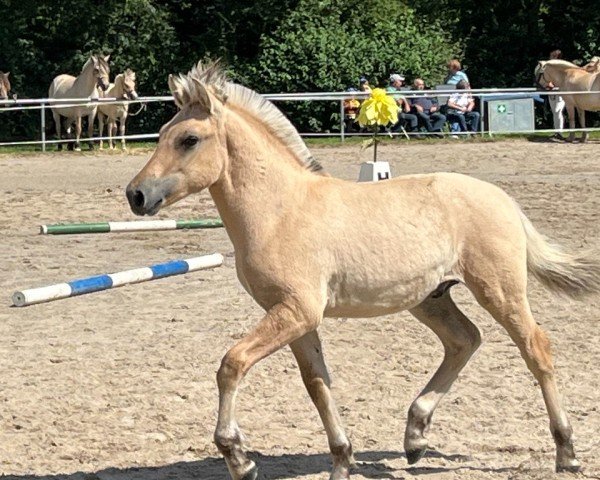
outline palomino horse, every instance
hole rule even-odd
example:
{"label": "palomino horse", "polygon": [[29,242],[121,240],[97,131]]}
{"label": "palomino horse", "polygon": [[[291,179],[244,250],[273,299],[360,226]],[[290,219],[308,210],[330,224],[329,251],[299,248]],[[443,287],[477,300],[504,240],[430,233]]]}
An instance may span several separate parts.
{"label": "palomino horse", "polygon": [[600,57],[598,56],[593,56],[587,64],[582,66],[588,73],[600,73]]}
{"label": "palomino horse", "polygon": [[[49,88],[49,98],[58,99],[98,99],[97,85],[104,91],[109,87],[109,67],[108,63],[109,57],[92,56],[85,64],[80,75],[76,77],[65,74],[55,77]],[[70,126],[74,121],[76,134],[75,149],[80,151],[80,140],[82,128],[82,116],[88,116],[88,136],[90,140],[89,147],[94,148],[91,140],[93,136],[94,120],[97,110],[97,104],[91,105],[81,105],[69,107],[52,106],[52,111],[58,138],[61,139],[61,117],[66,117],[67,130],[70,131]],[[60,143],[58,149],[63,148]]]}
{"label": "palomino horse", "polygon": [[[588,72],[586,69],[566,61],[555,59],[556,60],[540,61],[535,69],[536,83],[545,88],[551,84],[563,91],[581,91],[596,92],[588,94],[561,95],[565,102],[569,118],[569,128],[573,130],[576,126],[575,119],[575,109],[577,109],[581,128],[585,130],[585,111],[600,111],[600,74]],[[587,141],[588,133],[583,130],[581,142]],[[575,140],[575,132],[571,131],[567,140],[571,141]]]}
{"label": "palomino horse", "polygon": [[324,175],[322,167],[312,157],[295,129],[276,107],[248,88],[228,82],[218,64],[198,64],[185,76],[169,76],[169,86],[180,111],[161,129],[157,150],[125,189],[131,209],[138,215],[152,215],[188,195],[209,189],[234,247],[237,275],[242,285],[266,312],[261,321],[225,355],[217,374],[219,405],[215,439],[234,480],[257,478],[257,467],[245,454],[235,412],[238,386],[253,364],[290,344],[306,387],[324,423],[333,460],[332,479],[348,479],[353,453],[330,392],[330,383],[317,330],[324,317],[374,317],[407,309],[439,336],[446,354],[438,370],[410,407],[404,445],[409,463],[415,463],[427,450],[426,432],[435,408],[480,344],[480,330],[455,306],[448,289],[460,281],[470,289],[479,303],[507,330],[542,389],[557,450],[556,469],[574,471],[580,467],[574,452],[571,427],[559,399],[548,339],[533,318],[527,298],[527,274],[528,270],[550,290],[576,296],[600,289],[600,265],[582,255],[572,255],[551,244],[538,233],[511,197],[498,187],[467,176],[451,173],[404,176],[377,183],[354,183]]}
{"label": "palomino horse", "polygon": [[[115,103],[107,104],[100,103],[98,109],[99,131],[100,138],[103,136],[104,124],[108,120],[107,130],[109,138],[109,148],[114,150],[114,146],[112,137],[116,134],[118,120],[119,124],[119,133],[122,138],[121,143],[124,151],[126,147],[125,138],[125,125],[128,114],[129,107],[129,103]],[[131,69],[127,69],[124,73],[117,75],[115,78],[114,84],[110,84],[109,88],[104,92],[99,92],[100,97],[105,97],[129,100],[134,100],[138,98],[136,91],[136,75]],[[100,149],[104,148],[102,138],[100,141]]]}
{"label": "palomino horse", "polygon": [[5,73],[1,71],[0,72],[0,100],[6,100],[8,97],[9,93],[11,89],[11,86],[8,78],[10,74],[10,72]]}

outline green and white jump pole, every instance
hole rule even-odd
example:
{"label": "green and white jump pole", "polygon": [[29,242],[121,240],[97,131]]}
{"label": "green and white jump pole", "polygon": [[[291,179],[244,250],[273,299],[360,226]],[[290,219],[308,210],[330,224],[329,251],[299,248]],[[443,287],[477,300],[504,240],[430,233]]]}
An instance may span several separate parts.
{"label": "green and white jump pole", "polygon": [[199,229],[218,228],[223,227],[223,222],[218,218],[213,219],[185,220],[165,220],[143,221],[110,222],[96,223],[49,224],[40,226],[40,234],[51,234],[55,235],[68,234],[100,233],[119,232],[136,232],[165,230],[188,229]]}

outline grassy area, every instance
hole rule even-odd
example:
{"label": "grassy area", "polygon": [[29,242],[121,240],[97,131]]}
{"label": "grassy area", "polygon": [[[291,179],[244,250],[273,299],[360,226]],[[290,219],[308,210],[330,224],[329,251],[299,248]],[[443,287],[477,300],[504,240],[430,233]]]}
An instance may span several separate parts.
{"label": "grassy area", "polygon": [[[5,146],[0,146],[0,155],[5,154],[79,154],[80,152],[76,152],[68,151],[64,146],[62,151],[58,152],[56,144],[49,144],[46,148],[46,153],[42,152],[42,148],[41,145],[27,145]],[[156,146],[156,142],[144,141],[131,141],[126,143],[129,153],[140,153],[146,151],[150,151],[154,150]],[[122,154],[119,142],[117,148],[113,150],[108,150],[106,143],[104,150],[100,151],[97,144],[93,152],[107,154]],[[82,153],[89,153],[88,147],[83,140],[82,142]]]}
{"label": "grassy area", "polygon": [[[422,144],[433,144],[446,141],[479,142],[495,142],[513,140],[528,140],[534,142],[547,142],[551,133],[540,133],[538,134],[498,134],[481,136],[461,137],[457,140],[448,138],[441,139],[435,138],[411,139],[409,140],[402,136],[390,138],[383,134],[379,136],[382,145],[415,142]],[[333,137],[306,137],[305,141],[308,147],[338,147],[342,145],[354,145],[359,146],[370,137],[366,136],[346,136],[343,144],[338,135]],[[0,154],[42,154],[42,149],[40,145],[19,145],[15,146],[0,146]],[[154,150],[156,146],[156,141],[129,141],[127,145],[129,153],[144,153]],[[120,146],[114,150],[109,150],[105,147],[102,154],[122,154]],[[600,140],[600,131],[591,131],[588,139],[595,140]],[[54,154],[58,153],[54,143],[47,146],[46,154]],[[84,153],[89,152],[86,145],[82,143],[82,149]],[[72,153],[64,149],[60,154]],[[100,153],[96,144],[95,152]],[[577,131],[577,139],[581,134]]]}

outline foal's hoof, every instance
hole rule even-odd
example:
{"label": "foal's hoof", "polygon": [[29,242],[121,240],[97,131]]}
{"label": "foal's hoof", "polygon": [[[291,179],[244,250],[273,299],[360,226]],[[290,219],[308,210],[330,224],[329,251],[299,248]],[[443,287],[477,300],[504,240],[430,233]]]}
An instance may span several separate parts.
{"label": "foal's hoof", "polygon": [[407,460],[410,465],[417,463],[424,455],[427,449],[425,448],[421,448],[423,449],[414,450],[410,450],[406,451],[406,456]]}
{"label": "foal's hoof", "polygon": [[556,464],[556,472],[558,473],[565,472],[572,473],[576,473],[581,471],[581,466],[579,462],[575,459],[572,460],[571,459],[568,463],[561,465]]}
{"label": "foal's hoof", "polygon": [[240,478],[240,480],[256,480],[258,477],[258,469],[256,465],[254,465],[249,471]]}

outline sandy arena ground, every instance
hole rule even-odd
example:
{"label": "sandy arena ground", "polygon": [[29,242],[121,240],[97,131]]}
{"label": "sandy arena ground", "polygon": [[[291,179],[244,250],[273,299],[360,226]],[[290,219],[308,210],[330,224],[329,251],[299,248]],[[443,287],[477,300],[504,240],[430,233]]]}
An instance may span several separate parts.
{"label": "sandy arena ground", "polygon": [[[231,246],[224,229],[164,232],[63,236],[38,236],[39,224],[136,219],[127,206],[123,189],[150,155],[56,153],[41,156],[0,155],[0,271],[0,473],[5,479],[90,480],[227,479],[226,466],[212,442],[217,402],[215,375],[222,356],[262,315],[236,279]],[[477,305],[463,286],[454,288],[453,295],[484,333],[484,345],[437,410],[429,436],[433,448],[417,466],[408,467],[402,446],[407,407],[441,361],[442,349],[434,335],[406,313],[373,319],[327,319],[320,330],[333,381],[333,392],[359,461],[352,479],[553,479],[554,448],[540,391],[506,332]],[[389,159],[394,175],[417,172],[460,171],[497,184],[514,196],[539,230],[571,249],[600,249],[600,157],[598,144],[573,145],[519,141],[486,143],[443,142],[393,144],[380,147],[380,159]],[[286,348],[254,367],[243,384],[238,401],[239,421],[262,474],[268,479],[327,479],[330,466],[326,438],[317,413],[306,394],[290,351]],[[564,474],[555,478],[600,478],[600,295],[580,302],[554,298],[532,279],[530,297],[534,314],[553,342],[559,383],[576,436],[576,447],[585,472],[577,476]],[[227,259],[223,267],[24,308],[10,307],[13,291],[214,252],[222,252]],[[312,151],[333,175],[355,181],[361,159],[357,145],[340,148],[317,148]],[[161,213],[160,218],[193,218],[217,215],[208,193],[185,200]]]}

